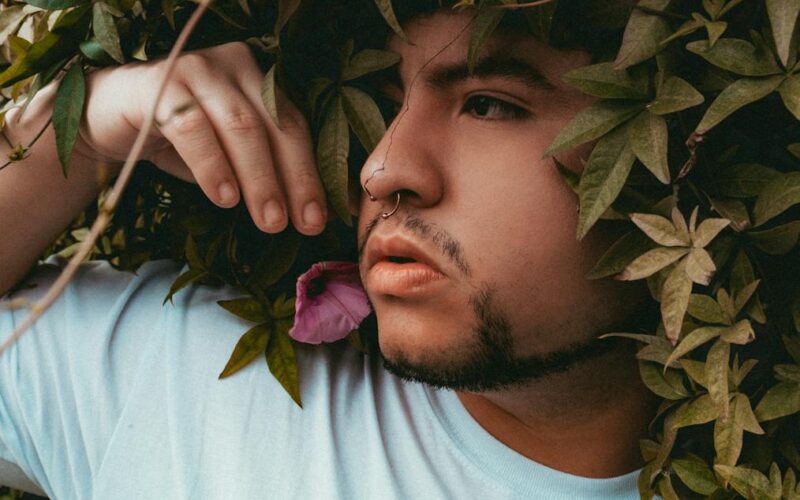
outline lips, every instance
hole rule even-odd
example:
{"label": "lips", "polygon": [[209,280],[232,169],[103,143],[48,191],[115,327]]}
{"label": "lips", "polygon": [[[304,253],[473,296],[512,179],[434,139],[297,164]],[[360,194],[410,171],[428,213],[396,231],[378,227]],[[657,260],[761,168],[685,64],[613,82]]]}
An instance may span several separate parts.
{"label": "lips", "polygon": [[433,258],[411,239],[401,236],[394,236],[386,238],[373,234],[367,246],[366,258],[367,272],[365,278],[365,285],[372,294],[383,295],[390,295],[398,297],[407,297],[424,294],[429,292],[446,277]]}

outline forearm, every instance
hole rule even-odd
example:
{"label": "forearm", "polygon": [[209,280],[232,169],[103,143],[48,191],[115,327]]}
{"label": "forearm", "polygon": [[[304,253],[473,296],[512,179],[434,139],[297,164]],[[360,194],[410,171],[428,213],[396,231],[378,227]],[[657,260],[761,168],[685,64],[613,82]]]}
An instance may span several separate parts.
{"label": "forearm", "polygon": [[[25,159],[11,164],[0,171],[0,260],[0,294],[5,293],[24,276],[44,250],[92,200],[99,192],[95,166],[89,161],[73,155],[68,177],[64,177],[57,155],[54,130],[51,123],[31,148]],[[54,90],[52,86],[41,91],[18,121],[19,109],[11,110],[6,117],[5,135],[13,145],[19,144],[28,145],[44,127],[52,113]],[[0,145],[0,159],[5,160],[11,149],[4,139]]]}

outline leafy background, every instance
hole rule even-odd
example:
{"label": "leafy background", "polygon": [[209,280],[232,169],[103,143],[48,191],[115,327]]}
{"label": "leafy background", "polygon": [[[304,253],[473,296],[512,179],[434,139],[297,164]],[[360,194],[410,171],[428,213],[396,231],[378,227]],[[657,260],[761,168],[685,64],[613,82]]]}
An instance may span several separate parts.
{"label": "leafy background", "polygon": [[[629,229],[602,257],[587,279],[645,280],[660,313],[654,331],[609,332],[641,344],[638,355],[642,380],[663,401],[640,448],[646,464],[638,480],[642,497],[685,498],[800,498],[796,472],[800,467],[800,258],[800,63],[798,59],[800,0],[642,0],[637,2],[555,1],[517,6],[515,1],[458,1],[451,7],[474,12],[470,58],[497,27],[523,24],[535,36],[554,45],[585,44],[596,56],[595,64],[567,73],[566,82],[599,99],[565,128],[547,151],[580,200],[577,238],[597,224],[623,224]],[[342,1],[217,1],[189,40],[191,49],[237,40],[248,41],[266,72],[262,91],[265,107],[278,120],[274,89],[280,86],[303,111],[311,124],[321,176],[339,220],[317,238],[302,237],[291,229],[273,237],[258,232],[243,208],[217,210],[196,188],[159,173],[153,166],[141,163],[110,226],[94,247],[92,257],[105,259],[121,269],[132,269],[149,260],[167,257],[187,263],[166,299],[190,283],[233,285],[247,298],[219,304],[232,313],[254,322],[236,347],[221,378],[261,357],[297,404],[301,404],[293,347],[286,333],[292,322],[294,281],[313,261],[355,259],[355,240],[346,201],[361,162],[383,134],[389,108],[374,91],[374,77],[397,61],[397,56],[380,49],[391,30],[403,37],[401,21],[421,9],[436,8],[438,2]],[[62,164],[67,165],[85,99],[84,74],[92,68],[155,58],[168,51],[196,3],[176,0],[143,0],[4,2],[0,18],[4,112],[54,79],[61,78],[53,120]],[[69,256],[98,212],[93,206],[47,251]],[[558,153],[589,141],[597,141],[581,176],[558,165]],[[349,339],[362,348],[374,341],[374,330],[365,327]],[[6,168],[25,155],[30,144],[15,145]],[[608,46],[618,28],[622,45]]]}

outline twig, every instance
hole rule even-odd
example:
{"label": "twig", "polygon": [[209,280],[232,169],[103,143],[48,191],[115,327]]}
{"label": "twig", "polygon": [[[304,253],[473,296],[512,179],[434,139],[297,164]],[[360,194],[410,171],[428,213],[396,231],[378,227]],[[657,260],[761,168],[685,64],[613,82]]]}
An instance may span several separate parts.
{"label": "twig", "polygon": [[31,307],[31,312],[4,342],[0,346],[0,355],[18,340],[55,301],[62,293],[77,271],[80,264],[89,253],[109,222],[126,186],[129,181],[154,121],[157,107],[162,98],[175,65],[176,60],[203,14],[207,9],[211,0],[201,0],[179,35],[165,62],[165,71],[160,84],[156,99],[147,115],[111,192],[104,202],[96,219],[92,226],[88,235],[62,272],[44,296]]}
{"label": "twig", "polygon": [[538,0],[536,1],[523,3],[521,4],[506,4],[493,6],[490,8],[498,9],[511,10],[538,6],[553,2],[555,0]]}
{"label": "twig", "polygon": [[[41,130],[37,134],[25,148],[27,150],[33,147],[33,146],[40,138],[50,125],[52,122],[52,116],[45,124]],[[1,171],[10,165],[16,162],[15,160],[10,160],[4,164],[0,167],[0,171]],[[3,130],[2,134],[6,141],[13,150],[15,146],[11,144]]]}

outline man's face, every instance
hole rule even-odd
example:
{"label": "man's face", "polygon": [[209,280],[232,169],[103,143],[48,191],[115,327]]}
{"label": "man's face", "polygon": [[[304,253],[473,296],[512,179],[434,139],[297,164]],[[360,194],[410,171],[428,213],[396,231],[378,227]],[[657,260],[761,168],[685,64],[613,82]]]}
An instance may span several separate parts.
{"label": "man's face", "polygon": [[[388,48],[401,54],[398,87],[387,91],[402,105],[386,135],[363,167],[360,181],[377,200],[362,197],[359,221],[362,278],[377,315],[380,348],[389,368],[404,376],[434,384],[469,390],[497,388],[557,371],[596,352],[595,337],[626,318],[638,302],[639,291],[611,281],[589,281],[584,278],[608,242],[596,230],[579,243],[575,237],[577,198],[543,154],[560,129],[591,100],[560,82],[563,72],[589,63],[589,55],[582,51],[558,51],[525,37],[494,37],[479,57],[472,75],[467,71],[466,58],[470,35],[470,14],[438,13],[412,21],[405,29],[413,45],[392,38]],[[572,169],[580,170],[582,149],[559,158]],[[393,210],[398,192],[401,200],[397,212],[384,220],[380,215]]]}

